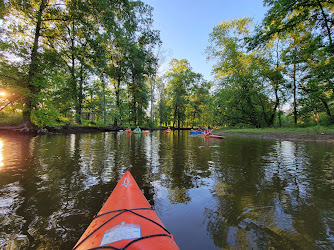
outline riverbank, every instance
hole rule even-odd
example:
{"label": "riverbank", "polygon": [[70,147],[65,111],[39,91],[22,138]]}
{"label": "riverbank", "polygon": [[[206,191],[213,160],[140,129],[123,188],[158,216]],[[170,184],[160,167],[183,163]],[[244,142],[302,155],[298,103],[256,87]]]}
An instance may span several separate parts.
{"label": "riverbank", "polygon": [[301,141],[313,141],[334,143],[334,129],[326,127],[311,127],[307,128],[274,128],[252,129],[220,129],[214,130],[214,134],[226,136],[236,136],[256,138],[274,139],[278,140]]}
{"label": "riverbank", "polygon": [[[126,129],[126,127],[116,126],[91,126],[67,125],[52,127],[45,127],[41,128],[37,127],[31,127],[24,123],[15,124],[4,126],[0,126],[0,133],[18,133],[35,135],[40,134],[65,134],[88,133],[111,132],[115,132]],[[142,131],[143,130],[166,130],[167,127],[158,128],[140,127]],[[181,130],[190,130],[190,128],[181,128]],[[136,127],[131,127],[132,131]]]}
{"label": "riverbank", "polygon": [[[255,138],[259,138],[280,140],[301,141],[314,141],[334,143],[334,128],[330,127],[326,127],[316,126],[317,127],[299,128],[272,128],[250,129],[229,129],[225,128],[221,129],[214,129],[213,133],[217,135],[228,136],[235,136]],[[115,126],[89,126],[67,125],[52,127],[36,128],[38,127],[29,127],[23,123],[15,124],[8,126],[0,126],[0,133],[11,133],[38,134],[65,134],[88,133],[111,132],[115,132],[126,129],[125,127]],[[140,127],[143,130],[165,130],[167,127],[157,128]],[[190,128],[183,128],[180,130],[190,130]]]}

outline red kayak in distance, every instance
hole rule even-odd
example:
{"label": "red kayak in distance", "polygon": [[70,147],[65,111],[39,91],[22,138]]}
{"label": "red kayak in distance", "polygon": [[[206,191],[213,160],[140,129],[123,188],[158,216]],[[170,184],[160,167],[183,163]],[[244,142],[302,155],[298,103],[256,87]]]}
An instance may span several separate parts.
{"label": "red kayak in distance", "polygon": [[205,138],[213,138],[220,139],[224,139],[224,137],[223,136],[215,135],[203,135],[205,134],[201,135],[202,136]]}
{"label": "red kayak in distance", "polygon": [[78,241],[73,249],[116,249],[141,250],[145,249],[149,250],[158,249],[180,249],[175,242],[172,234],[170,234],[144,196],[130,172],[126,171],[101,209]]}

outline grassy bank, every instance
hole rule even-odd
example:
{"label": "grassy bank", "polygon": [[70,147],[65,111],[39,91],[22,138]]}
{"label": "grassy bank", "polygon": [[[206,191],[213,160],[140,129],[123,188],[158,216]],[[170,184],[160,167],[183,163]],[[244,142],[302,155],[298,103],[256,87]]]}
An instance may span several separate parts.
{"label": "grassy bank", "polygon": [[0,127],[2,126],[6,126],[19,124],[21,123],[23,119],[22,115],[14,114],[16,113],[10,114],[6,114],[0,113]]}
{"label": "grassy bank", "polygon": [[248,129],[218,129],[219,132],[233,133],[264,134],[287,134],[308,135],[321,135],[319,134],[326,135],[334,135],[334,128],[333,126],[329,127],[319,126],[313,126],[315,127],[297,128],[265,128],[255,129],[257,128],[252,129],[246,128]]}
{"label": "grassy bank", "polygon": [[334,143],[334,127],[313,126],[315,127],[295,128],[273,128],[251,129],[231,129],[225,128],[213,131],[215,134],[227,136],[237,136],[259,138],[263,138],[279,140],[304,141],[312,141],[327,142]]}

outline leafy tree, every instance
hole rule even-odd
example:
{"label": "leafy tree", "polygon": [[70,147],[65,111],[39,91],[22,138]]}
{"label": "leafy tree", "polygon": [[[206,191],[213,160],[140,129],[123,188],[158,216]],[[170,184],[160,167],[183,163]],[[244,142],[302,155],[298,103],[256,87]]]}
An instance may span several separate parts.
{"label": "leafy tree", "polygon": [[[290,68],[289,76],[292,80],[294,121],[297,123],[297,88],[298,90],[297,78],[298,70],[301,74],[299,81],[299,88],[305,99],[300,103],[306,104],[308,100],[313,100],[312,104],[323,103],[319,106],[315,104],[314,109],[320,109],[325,111],[331,123],[334,123],[331,108],[333,85],[333,67],[333,56],[334,52],[333,47],[333,1],[329,0],[296,0],[292,1],[284,0],[265,0],[264,3],[270,8],[267,13],[261,27],[258,27],[256,35],[249,39],[249,48],[253,48],[266,45],[268,41],[278,34],[283,35],[291,41],[288,49],[285,54],[284,59]],[[301,107],[304,111],[310,109],[304,109]]]}
{"label": "leafy tree", "polygon": [[210,121],[210,116],[212,109],[211,111],[209,107],[210,99],[210,93],[209,93],[211,86],[211,84],[207,82],[202,78],[204,77],[200,77],[199,79],[198,77],[198,82],[195,82],[190,89],[190,96],[188,108],[187,117],[191,122],[190,122],[192,126],[196,126],[201,125],[201,126],[208,125],[210,124],[209,119]]}
{"label": "leafy tree", "polygon": [[[262,29],[259,27],[257,34],[250,40],[250,44],[252,47],[264,44],[275,34],[289,32],[295,30],[298,25],[304,25],[306,21],[313,26],[315,31],[319,37],[324,38],[324,44],[327,45],[330,50],[332,50],[333,38],[333,34],[332,29],[334,24],[333,17],[333,6],[334,2],[331,0],[292,0],[294,1],[286,0],[264,0],[264,4],[271,9],[269,9],[263,22]],[[323,32],[317,32],[320,28]]]}
{"label": "leafy tree", "polygon": [[131,45],[128,51],[129,53],[127,58],[128,60],[127,66],[129,74],[128,89],[129,97],[131,105],[131,119],[134,123],[136,125],[144,122],[145,110],[148,106],[149,91],[145,83],[147,78],[148,78],[155,74],[156,64],[156,59],[152,52],[154,47],[160,43],[159,32],[151,30],[152,22],[151,15],[152,17],[152,9],[151,7],[140,2],[139,1],[135,7],[138,12],[139,16],[136,29],[133,36]]}
{"label": "leafy tree", "polygon": [[299,112],[298,107],[298,99],[301,99],[303,94],[304,94],[301,88],[301,83],[302,79],[307,71],[307,63],[306,65],[307,57],[307,53],[305,53],[306,47],[310,46],[310,40],[312,36],[305,26],[301,26],[298,31],[292,31],[286,34],[286,41],[287,47],[283,49],[282,59],[286,65],[285,69],[287,69],[285,73],[288,77],[290,79],[287,87],[292,91],[293,103],[292,111],[294,120],[294,124],[296,125],[298,121]]}
{"label": "leafy tree", "polygon": [[[251,20],[250,18],[242,18],[224,22],[214,27],[210,37],[211,44],[207,49],[208,58],[216,61],[213,71],[214,71],[216,80],[220,85],[219,91],[216,96],[219,100],[219,106],[217,110],[222,116],[223,121],[219,123],[226,122],[235,125],[241,123],[249,124],[256,127],[271,126],[278,105],[277,96],[274,108],[272,102],[266,94],[266,83],[268,79],[272,82],[277,82],[275,73],[270,66],[261,53],[257,51],[247,52],[246,45],[244,41],[245,37],[249,35]],[[274,89],[277,93],[278,86],[274,85]],[[272,114],[270,119],[268,119],[268,112]],[[267,76],[271,71],[271,77]]]}
{"label": "leafy tree", "polygon": [[279,112],[281,106],[285,101],[286,92],[285,81],[283,73],[286,71],[285,66],[282,59],[283,50],[282,41],[281,37],[276,36],[271,40],[267,43],[264,50],[260,53],[261,57],[261,64],[260,66],[262,71],[263,79],[268,84],[264,84],[266,91],[267,96],[273,96],[274,101],[274,105],[271,111],[270,110],[263,112],[265,121],[267,126],[272,126],[274,123],[275,116],[278,115],[279,125],[281,128],[281,112]]}
{"label": "leafy tree", "polygon": [[[88,81],[99,75],[105,84],[104,93],[106,93],[108,82],[114,83],[116,99],[116,106],[120,107],[122,95],[122,81],[127,83],[130,77],[144,83],[145,76],[151,74],[155,59],[151,55],[152,48],[160,41],[158,32],[152,30],[152,8],[139,1],[118,0],[114,1],[104,0],[100,1],[94,0],[89,2],[80,0],[60,1],[42,0],[44,1],[27,1],[23,2],[11,1],[5,1],[5,10],[1,14],[5,21],[5,34],[2,38],[1,50],[3,59],[0,66],[1,71],[0,76],[3,82],[3,86],[20,87],[22,96],[25,121],[31,122],[31,113],[43,107],[43,112],[36,112],[37,116],[45,111],[56,108],[59,116],[71,115],[71,109],[75,110],[76,123],[81,123],[81,115],[88,88]],[[147,99],[144,94],[140,104],[139,112],[142,120],[147,104]],[[104,95],[104,120],[106,121],[108,96]],[[5,57],[9,54],[14,56],[20,60],[10,60]],[[117,112],[116,119],[122,116],[121,112]],[[133,59],[137,60],[139,54],[138,61],[133,65]],[[34,33],[24,32],[31,29]],[[57,98],[64,102],[56,102]],[[52,115],[52,119],[60,118]],[[34,118],[34,122],[41,120]],[[142,88],[146,94],[146,89]]]}
{"label": "leafy tree", "polygon": [[167,106],[168,101],[167,90],[166,86],[165,79],[161,77],[158,77],[156,83],[157,81],[158,97],[158,108],[160,127],[164,126],[162,125],[167,125],[170,119],[170,112],[168,104]]}
{"label": "leafy tree", "polygon": [[[23,2],[17,1],[6,1],[5,6],[8,11],[4,17],[4,31],[6,35],[2,42],[4,46],[0,49],[8,55],[14,56],[16,60],[10,59],[6,61],[7,66],[3,64],[2,73],[4,75],[3,82],[11,83],[10,79],[20,78],[20,83],[16,82],[10,85],[20,86],[25,91],[21,91],[24,104],[23,107],[23,119],[31,127],[31,115],[32,111],[37,109],[39,92],[45,87],[46,82],[44,76],[40,73],[43,68],[43,65],[40,60],[40,40],[42,35],[47,31],[50,26],[49,21],[57,11],[57,7],[50,1],[45,0],[37,1],[32,0]],[[15,64],[20,64],[20,72],[14,75],[6,75],[6,68],[11,68],[11,72],[14,73]]]}
{"label": "leafy tree", "polygon": [[173,58],[170,63],[170,68],[164,77],[168,80],[167,94],[169,97],[171,102],[170,105],[172,112],[173,122],[173,126],[177,125],[178,129],[180,129],[181,123],[185,120],[186,116],[186,107],[189,102],[189,95],[190,89],[194,83],[199,82],[202,77],[200,74],[193,72],[191,67],[189,63],[186,59],[178,60]]}

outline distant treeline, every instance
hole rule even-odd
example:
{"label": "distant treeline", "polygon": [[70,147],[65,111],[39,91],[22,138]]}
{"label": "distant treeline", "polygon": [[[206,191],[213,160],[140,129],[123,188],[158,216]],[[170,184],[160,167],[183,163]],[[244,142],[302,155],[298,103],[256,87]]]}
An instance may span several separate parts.
{"label": "distant treeline", "polygon": [[298,0],[294,1],[280,0],[263,0],[269,9],[262,23],[253,29],[252,19],[247,17],[223,22],[214,27],[209,39],[211,44],[205,49],[208,59],[213,61],[214,82],[205,80],[201,74],[194,72],[186,59],[172,59],[166,72],[158,77],[158,72],[163,60],[163,51],[159,31],[153,29],[152,7],[140,1],[119,0],[65,1],[40,0],[22,1],[9,0],[0,2],[1,43],[0,50],[0,116],[22,114],[24,122],[40,126],[52,126],[60,123],[77,124],[89,122],[93,124],[190,127],[195,126],[241,126],[262,127],[322,124],[333,125],[334,56],[333,36],[334,18],[334,2],[330,0]]}

